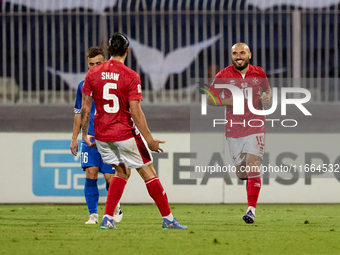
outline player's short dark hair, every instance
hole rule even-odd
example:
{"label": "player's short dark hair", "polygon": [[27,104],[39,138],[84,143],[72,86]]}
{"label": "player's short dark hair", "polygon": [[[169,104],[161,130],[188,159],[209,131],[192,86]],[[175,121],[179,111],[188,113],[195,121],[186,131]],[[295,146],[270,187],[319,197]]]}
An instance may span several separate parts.
{"label": "player's short dark hair", "polygon": [[129,45],[129,41],[127,37],[124,34],[117,32],[113,34],[109,40],[109,51],[112,56],[123,56],[125,53]]}
{"label": "player's short dark hair", "polygon": [[102,55],[105,59],[104,50],[102,47],[96,46],[97,47],[92,47],[87,50],[87,58],[93,58],[99,55]]}

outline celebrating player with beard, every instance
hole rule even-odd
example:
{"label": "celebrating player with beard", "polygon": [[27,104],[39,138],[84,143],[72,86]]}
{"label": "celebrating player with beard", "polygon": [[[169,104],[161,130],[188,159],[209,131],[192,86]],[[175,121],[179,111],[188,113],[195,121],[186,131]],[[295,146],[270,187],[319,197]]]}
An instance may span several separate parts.
{"label": "celebrating player with beard", "polygon": [[[225,131],[231,157],[236,168],[238,178],[242,180],[247,180],[247,190],[248,208],[246,213],[242,219],[247,223],[254,223],[255,215],[255,211],[261,187],[260,168],[261,161],[263,158],[265,150],[265,117],[252,113],[248,107],[248,98],[252,96],[253,107],[258,110],[262,110],[264,105],[268,105],[271,99],[271,90],[265,73],[262,68],[248,64],[251,57],[251,53],[248,45],[244,43],[237,43],[231,47],[232,64],[219,72],[215,77],[214,85],[208,90],[213,93],[217,92],[220,96],[222,105],[216,95],[214,99],[209,96],[207,102],[209,105],[216,106],[215,101],[217,102],[217,106],[226,106],[226,118],[227,122]],[[215,88],[215,84],[229,84],[235,86],[243,91],[244,97],[244,115],[233,115],[233,99],[231,90]]]}

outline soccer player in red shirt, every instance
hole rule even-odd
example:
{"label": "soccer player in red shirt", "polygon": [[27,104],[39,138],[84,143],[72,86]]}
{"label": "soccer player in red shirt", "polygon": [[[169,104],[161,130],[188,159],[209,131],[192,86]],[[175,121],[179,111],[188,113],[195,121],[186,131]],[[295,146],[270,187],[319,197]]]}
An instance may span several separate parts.
{"label": "soccer player in red shirt", "polygon": [[[88,71],[83,88],[83,95],[81,115],[82,123],[82,137],[89,146],[97,146],[105,164],[111,164],[115,167],[116,173],[112,179],[108,193],[105,211],[101,225],[101,229],[116,229],[113,220],[114,211],[123,193],[126,184],[131,172],[130,168],[135,168],[145,182],[148,192],[155,202],[163,218],[162,229],[187,229],[187,227],[179,223],[172,215],[168,202],[167,196],[157,176],[152,162],[153,162],[151,151],[159,152],[163,152],[159,144],[165,142],[153,138],[149,129],[144,115],[140,105],[142,98],[142,93],[140,77],[137,73],[124,65],[124,62],[129,51],[129,42],[126,36],[120,33],[116,33],[110,38],[108,49],[111,55],[110,60],[98,66],[92,68]],[[90,110],[93,98],[97,112],[95,116],[94,126],[95,128],[95,142],[91,143],[91,136],[88,135],[88,129],[90,118]]]}
{"label": "soccer player in red shirt", "polygon": [[[237,43],[231,47],[232,64],[219,72],[215,77],[214,84],[209,90],[212,94],[215,93],[214,99],[209,96],[207,100],[208,104],[214,106],[226,106],[226,137],[229,145],[229,149],[233,162],[236,167],[236,172],[239,179],[243,180],[247,180],[247,190],[248,208],[246,213],[242,219],[247,223],[254,223],[255,215],[255,210],[261,186],[260,169],[261,160],[263,159],[265,148],[265,115],[257,115],[251,112],[248,106],[248,97],[252,97],[253,108],[257,110],[262,110],[264,105],[268,105],[271,99],[271,90],[265,73],[262,68],[248,64],[251,57],[251,53],[248,45],[244,43]],[[233,115],[233,96],[229,89],[214,88],[216,84],[226,84],[233,85],[242,90],[244,97],[244,115]],[[221,102],[216,94],[220,94]],[[252,94],[249,93],[251,88]]]}

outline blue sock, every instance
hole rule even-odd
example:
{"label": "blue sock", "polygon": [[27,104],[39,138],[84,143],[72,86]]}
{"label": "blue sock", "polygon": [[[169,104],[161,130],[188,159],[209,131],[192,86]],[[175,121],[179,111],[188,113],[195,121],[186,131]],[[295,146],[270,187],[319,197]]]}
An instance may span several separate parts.
{"label": "blue sock", "polygon": [[95,213],[97,213],[97,208],[99,197],[99,193],[97,185],[97,179],[92,179],[86,178],[84,191],[85,195],[85,198],[88,208],[90,214]]}
{"label": "blue sock", "polygon": [[108,192],[110,184],[110,183],[106,183],[106,188]]}

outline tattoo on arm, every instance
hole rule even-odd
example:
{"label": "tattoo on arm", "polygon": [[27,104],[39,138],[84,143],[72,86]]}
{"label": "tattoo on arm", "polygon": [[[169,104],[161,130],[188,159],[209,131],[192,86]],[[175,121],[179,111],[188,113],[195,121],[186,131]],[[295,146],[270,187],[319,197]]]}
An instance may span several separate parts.
{"label": "tattoo on arm", "polygon": [[92,101],[92,97],[87,95],[83,94],[82,99],[81,119],[82,133],[83,135],[87,135],[88,133],[88,129],[90,120],[91,110]]}

